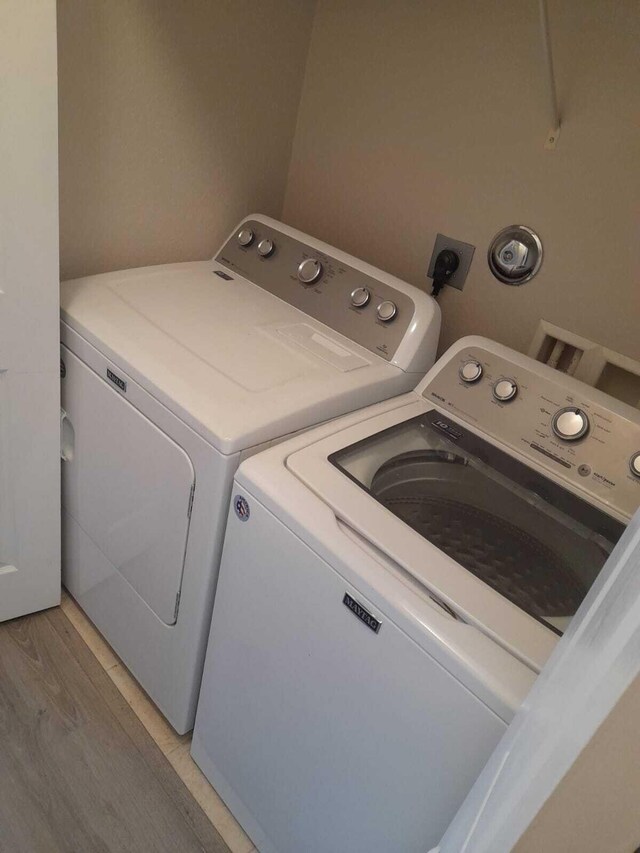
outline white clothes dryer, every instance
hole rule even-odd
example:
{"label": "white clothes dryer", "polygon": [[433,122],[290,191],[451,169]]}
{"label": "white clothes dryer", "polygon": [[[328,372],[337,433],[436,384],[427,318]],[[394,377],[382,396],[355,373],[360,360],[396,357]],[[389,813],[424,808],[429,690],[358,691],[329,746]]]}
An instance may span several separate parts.
{"label": "white clothes dryer", "polygon": [[247,460],[236,474],[191,754],[262,853],[421,853],[436,845],[640,502],[640,413],[596,390],[507,348],[481,338],[465,338],[449,349],[413,392],[334,421]]}
{"label": "white clothes dryer", "polygon": [[63,498],[63,580],[68,589],[172,724],[181,733],[192,728],[233,476],[241,459],[293,433],[409,389],[434,361],[440,322],[439,306],[426,293],[268,217],[254,216],[242,222],[211,261],[173,264],[92,276],[62,283],[61,331]]}

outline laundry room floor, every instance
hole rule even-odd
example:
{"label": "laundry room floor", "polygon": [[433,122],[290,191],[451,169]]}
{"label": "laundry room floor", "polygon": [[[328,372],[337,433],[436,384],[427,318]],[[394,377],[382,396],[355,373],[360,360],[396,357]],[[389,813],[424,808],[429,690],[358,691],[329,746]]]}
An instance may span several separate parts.
{"label": "laundry room floor", "polygon": [[0,624],[0,853],[111,853],[176,853],[255,853],[255,848],[189,756],[190,736],[178,736],[155,708],[127,670],[70,597],[64,593],[61,607]]}

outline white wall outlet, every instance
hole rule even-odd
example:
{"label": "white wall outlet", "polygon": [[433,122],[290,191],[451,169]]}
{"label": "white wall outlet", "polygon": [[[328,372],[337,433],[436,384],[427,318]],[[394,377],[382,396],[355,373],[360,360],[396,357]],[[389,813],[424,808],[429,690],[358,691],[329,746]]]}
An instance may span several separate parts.
{"label": "white wall outlet", "polygon": [[427,275],[429,278],[433,278],[433,272],[436,258],[441,251],[448,249],[453,250],[458,255],[460,262],[458,267],[448,280],[446,284],[462,291],[470,267],[475,250],[473,245],[448,237],[438,232],[429,265]]}

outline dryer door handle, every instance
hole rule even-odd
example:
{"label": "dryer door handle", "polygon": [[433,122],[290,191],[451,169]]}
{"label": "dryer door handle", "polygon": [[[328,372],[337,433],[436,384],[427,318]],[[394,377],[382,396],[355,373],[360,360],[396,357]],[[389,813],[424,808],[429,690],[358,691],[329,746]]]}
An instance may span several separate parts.
{"label": "dryer door handle", "polygon": [[60,457],[62,461],[69,462],[73,461],[75,441],[75,432],[68,415],[64,409],[60,409]]}

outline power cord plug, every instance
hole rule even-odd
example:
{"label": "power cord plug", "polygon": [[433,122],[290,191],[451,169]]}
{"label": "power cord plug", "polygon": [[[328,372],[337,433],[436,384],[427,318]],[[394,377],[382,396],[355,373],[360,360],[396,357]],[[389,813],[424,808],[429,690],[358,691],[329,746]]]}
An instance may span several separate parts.
{"label": "power cord plug", "polygon": [[460,262],[459,255],[454,251],[450,249],[444,249],[437,255],[434,266],[433,275],[433,285],[432,294],[435,298],[446,283],[447,284],[453,274],[457,269]]}

